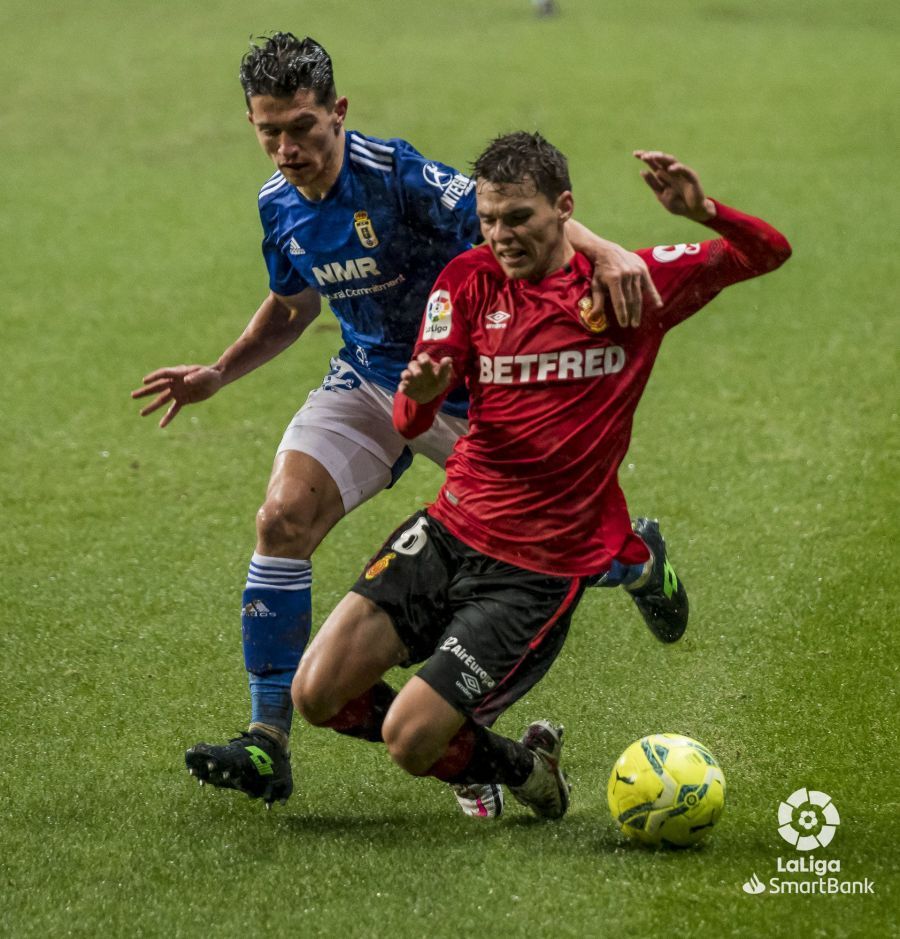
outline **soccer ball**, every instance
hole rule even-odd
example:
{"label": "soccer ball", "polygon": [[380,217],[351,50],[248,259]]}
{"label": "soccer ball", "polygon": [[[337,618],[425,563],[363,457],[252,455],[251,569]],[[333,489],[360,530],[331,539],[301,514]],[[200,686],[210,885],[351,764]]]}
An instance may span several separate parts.
{"label": "soccer ball", "polygon": [[721,816],[725,801],[725,778],[713,755],[696,740],[678,734],[664,733],[646,736],[630,745],[616,762],[608,783],[607,798],[613,818],[628,837],[646,844],[684,847],[696,843],[706,836]]}

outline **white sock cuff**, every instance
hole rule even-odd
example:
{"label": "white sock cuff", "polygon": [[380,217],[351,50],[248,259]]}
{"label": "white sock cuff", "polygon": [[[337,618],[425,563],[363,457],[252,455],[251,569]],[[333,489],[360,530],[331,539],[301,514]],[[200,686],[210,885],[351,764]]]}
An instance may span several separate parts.
{"label": "white sock cuff", "polygon": [[254,551],[250,563],[256,565],[277,568],[282,570],[299,571],[311,570],[311,561],[297,559],[265,556]]}
{"label": "white sock cuff", "polygon": [[309,589],[312,581],[311,562],[306,560],[270,557],[254,552],[250,562],[246,584],[246,588],[257,587],[272,588],[293,591]]}

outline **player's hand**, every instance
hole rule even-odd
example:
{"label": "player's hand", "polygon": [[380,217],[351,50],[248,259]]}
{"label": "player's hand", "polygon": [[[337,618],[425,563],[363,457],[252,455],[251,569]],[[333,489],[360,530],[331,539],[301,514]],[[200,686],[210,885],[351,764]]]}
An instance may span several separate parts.
{"label": "player's hand", "polygon": [[420,404],[426,404],[444,392],[450,385],[454,375],[453,360],[449,357],[443,357],[436,363],[428,354],[423,352],[411,361],[401,374],[398,391]]}
{"label": "player's hand", "polygon": [[622,326],[639,326],[645,295],[657,307],[662,307],[662,301],[651,278],[647,265],[641,257],[614,243],[598,239],[592,254],[594,265],[592,284],[592,296],[593,306],[588,320],[599,322],[604,314],[607,292],[611,300],[617,321]]}
{"label": "player's hand", "polygon": [[647,184],[653,191],[659,201],[670,213],[686,217],[698,222],[704,222],[716,216],[715,204],[706,197],[698,176],[694,170],[680,162],[672,155],[656,151],[635,150],[632,154],[644,163],[646,169],[641,169],[641,175]]}
{"label": "player's hand", "polygon": [[184,405],[195,403],[208,399],[220,389],[223,383],[221,371],[215,368],[201,365],[181,365],[181,366],[161,368],[145,376],[141,387],[131,392],[131,397],[135,399],[156,395],[157,397],[140,411],[141,416],[149,415],[167,404],[170,405],[158,425],[163,429],[173,420]]}

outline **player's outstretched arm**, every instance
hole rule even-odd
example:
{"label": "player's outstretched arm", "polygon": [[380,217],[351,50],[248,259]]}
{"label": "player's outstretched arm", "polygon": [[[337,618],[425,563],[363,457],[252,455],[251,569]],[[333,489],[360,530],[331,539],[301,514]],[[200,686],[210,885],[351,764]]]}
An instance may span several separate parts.
{"label": "player's outstretched arm", "polygon": [[639,326],[645,293],[655,306],[660,307],[662,302],[645,263],[641,257],[612,242],[602,239],[576,220],[571,219],[566,223],[565,234],[573,248],[590,259],[594,265],[592,288],[593,307],[590,317],[599,320],[604,312],[605,300],[604,291],[609,294],[617,320],[621,326]]}
{"label": "player's outstretched arm", "polygon": [[697,174],[694,170],[679,161],[675,156],[658,151],[635,150],[632,154],[642,162],[646,168],[641,170],[642,177],[666,210],[673,214],[683,216],[700,223],[707,222],[716,217],[716,207],[714,202],[706,196]]}
{"label": "player's outstretched arm", "polygon": [[141,387],[131,392],[132,399],[156,396],[139,412],[142,417],[169,405],[158,425],[165,428],[185,405],[201,402],[213,396],[219,389],[270,360],[294,342],[318,314],[321,301],[316,291],[309,289],[290,297],[284,297],[271,293],[262,303],[239,338],[227,348],[214,365],[183,365],[158,369],[145,376]]}
{"label": "player's outstretched arm", "polygon": [[[660,203],[670,213],[688,218],[716,232],[719,238],[690,246],[682,245],[667,249],[654,248],[652,255],[655,261],[662,261],[672,276],[662,282],[667,304],[660,313],[661,322],[669,329],[700,309],[728,286],[775,270],[791,256],[791,247],[786,237],[766,221],[739,211],[707,196],[696,172],[672,155],[660,151],[636,150],[633,155],[643,164],[641,175]],[[663,260],[657,256],[659,250],[669,253]]]}

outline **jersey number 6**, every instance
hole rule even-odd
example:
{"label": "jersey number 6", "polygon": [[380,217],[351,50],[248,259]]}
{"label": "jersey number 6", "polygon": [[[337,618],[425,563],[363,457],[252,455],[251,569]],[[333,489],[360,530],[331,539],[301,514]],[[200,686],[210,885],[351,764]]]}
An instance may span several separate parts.
{"label": "jersey number 6", "polygon": [[392,550],[404,555],[410,556],[418,554],[423,548],[427,541],[427,534],[426,530],[429,521],[423,516],[418,519],[415,524],[401,534],[392,545]]}

